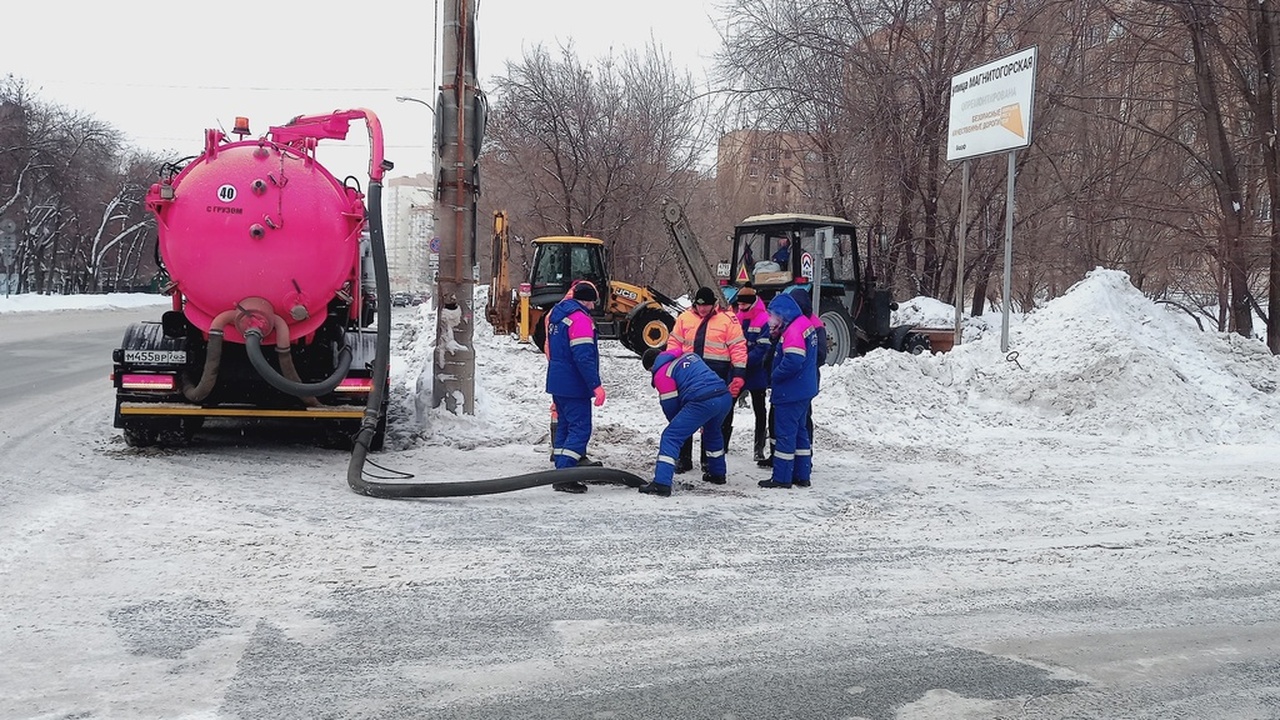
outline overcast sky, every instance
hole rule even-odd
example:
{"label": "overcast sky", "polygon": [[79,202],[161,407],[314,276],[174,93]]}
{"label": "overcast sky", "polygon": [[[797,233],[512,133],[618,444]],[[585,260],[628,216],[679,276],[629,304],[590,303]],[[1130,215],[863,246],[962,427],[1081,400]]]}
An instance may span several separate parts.
{"label": "overcast sky", "polygon": [[[0,40],[0,72],[28,80],[43,101],[90,113],[122,130],[138,146],[186,156],[200,151],[204,127],[231,127],[237,115],[249,116],[254,135],[297,115],[358,107],[371,108],[383,122],[387,157],[397,164],[392,176],[422,172],[429,168],[429,111],[421,105],[394,101],[399,94],[432,100],[440,61],[432,39],[437,3],[405,0],[376,0],[342,5],[341,13],[316,12],[324,5],[296,0],[273,0],[240,4],[156,3],[137,0],[91,3],[41,0],[8,4]],[[582,58],[595,58],[641,48],[652,37],[700,82],[719,43],[712,0],[653,0],[618,2],[591,0],[478,0],[478,73],[484,88],[525,50],[540,44],[552,48],[571,41]],[[350,135],[358,144],[321,151],[319,158],[340,178],[348,173],[367,178],[367,149],[362,128]]]}

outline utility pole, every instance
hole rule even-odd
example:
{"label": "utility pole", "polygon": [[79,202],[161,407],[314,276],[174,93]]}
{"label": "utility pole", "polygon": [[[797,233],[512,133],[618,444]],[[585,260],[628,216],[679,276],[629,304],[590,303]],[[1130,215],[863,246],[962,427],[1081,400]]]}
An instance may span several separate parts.
{"label": "utility pole", "polygon": [[436,180],[435,188],[437,229],[441,242],[437,291],[437,334],[433,365],[433,407],[442,404],[451,412],[474,415],[475,360],[473,338],[475,311],[474,305],[477,177],[476,167],[483,117],[476,80],[474,7],[471,0],[447,0],[443,3],[442,44],[442,65],[444,77],[437,102]]}

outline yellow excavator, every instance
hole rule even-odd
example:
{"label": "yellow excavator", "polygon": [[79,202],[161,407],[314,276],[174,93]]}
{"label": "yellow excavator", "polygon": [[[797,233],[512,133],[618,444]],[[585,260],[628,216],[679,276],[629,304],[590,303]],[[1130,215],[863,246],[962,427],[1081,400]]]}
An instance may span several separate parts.
{"label": "yellow excavator", "polygon": [[593,282],[603,298],[593,313],[599,339],[619,340],[628,349],[639,354],[650,348],[664,348],[680,307],[676,301],[653,288],[612,279],[608,274],[604,241],[599,238],[582,236],[547,236],[534,238],[531,268],[527,281],[512,289],[508,266],[509,238],[506,212],[499,211],[494,214],[493,262],[489,300],[486,306],[486,317],[496,333],[518,335],[522,343],[532,340],[539,349],[544,347],[546,332],[543,315],[565,297],[574,281],[585,280]]}

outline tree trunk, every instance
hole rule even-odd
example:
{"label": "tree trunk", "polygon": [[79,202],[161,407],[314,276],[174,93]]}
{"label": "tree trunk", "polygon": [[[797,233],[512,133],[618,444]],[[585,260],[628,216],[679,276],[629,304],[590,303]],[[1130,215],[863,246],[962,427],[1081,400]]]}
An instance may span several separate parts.
{"label": "tree trunk", "polygon": [[1275,108],[1275,61],[1273,41],[1275,34],[1269,3],[1246,3],[1249,12],[1254,14],[1255,48],[1259,81],[1257,92],[1257,123],[1270,209],[1268,226],[1269,236],[1268,308],[1266,323],[1268,349],[1274,354],[1280,354],[1280,215],[1280,160],[1278,156]]}
{"label": "tree trunk", "polygon": [[1207,144],[1214,185],[1221,214],[1220,222],[1230,296],[1231,330],[1247,337],[1252,335],[1252,311],[1249,305],[1247,283],[1248,265],[1243,240],[1243,194],[1234,154],[1227,136],[1214,67],[1208,58],[1209,29],[1213,22],[1208,8],[1188,0],[1180,4],[1183,19],[1187,27],[1194,58],[1197,99],[1201,116],[1205,123]]}

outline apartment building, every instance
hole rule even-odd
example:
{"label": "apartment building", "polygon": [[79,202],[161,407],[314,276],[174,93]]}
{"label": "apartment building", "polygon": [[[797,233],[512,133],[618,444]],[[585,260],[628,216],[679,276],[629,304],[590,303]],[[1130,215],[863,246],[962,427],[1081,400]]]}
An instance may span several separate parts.
{"label": "apartment building", "polygon": [[434,233],[434,203],[431,175],[423,173],[413,176],[393,178],[387,181],[382,193],[384,234],[391,290],[415,293],[428,291],[432,283],[429,245]]}
{"label": "apartment building", "polygon": [[806,135],[743,129],[728,132],[718,142],[716,188],[721,207],[733,217],[739,218],[762,213],[795,212],[816,212],[813,206],[814,190],[810,174],[818,159],[811,141]]}

